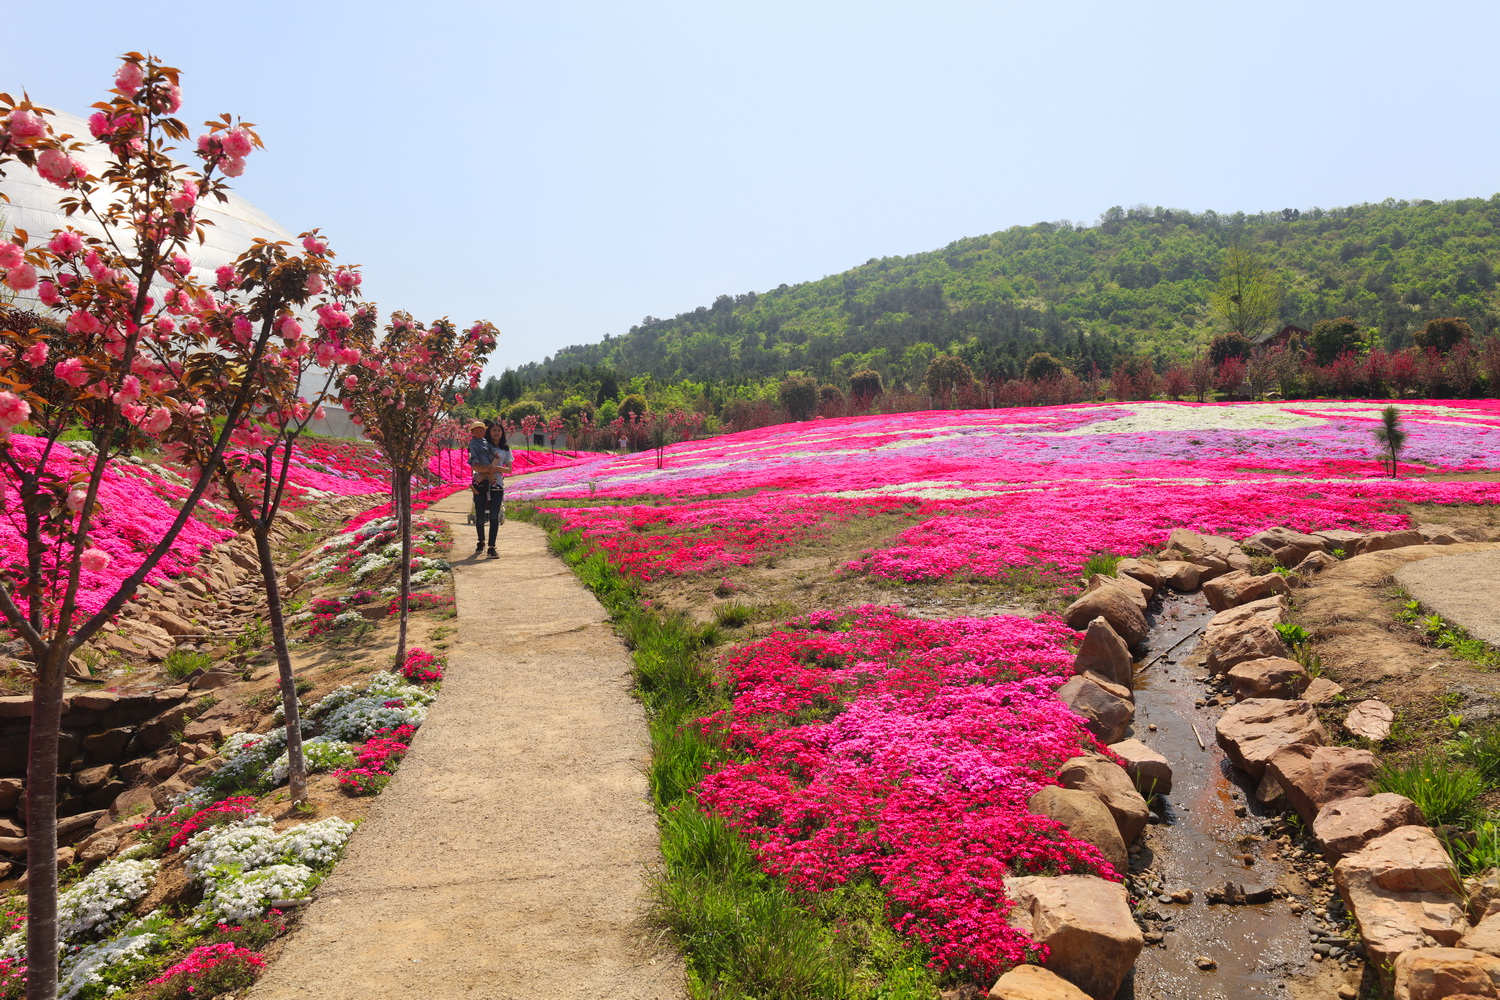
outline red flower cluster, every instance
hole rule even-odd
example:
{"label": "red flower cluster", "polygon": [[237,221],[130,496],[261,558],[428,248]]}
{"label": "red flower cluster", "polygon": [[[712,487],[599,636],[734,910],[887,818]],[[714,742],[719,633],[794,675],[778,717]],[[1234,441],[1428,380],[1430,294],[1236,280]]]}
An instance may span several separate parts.
{"label": "red flower cluster", "polygon": [[[153,992],[159,996],[192,996],[198,993],[197,986],[207,979],[215,986],[246,985],[253,980],[258,970],[265,966],[262,954],[229,942],[197,946],[184,959],[169,967],[159,976],[149,981],[148,986],[163,988]],[[215,995],[220,990],[208,988],[201,991],[204,996]]]}
{"label": "red flower cluster", "polygon": [[175,850],[184,845],[195,834],[210,827],[223,825],[257,814],[254,796],[242,796],[222,800],[204,809],[193,811],[191,807],[180,807],[164,816],[136,824],[135,829],[144,833],[147,838],[155,839],[170,834],[166,849]]}
{"label": "red flower cluster", "polygon": [[340,785],[352,794],[359,795],[376,794],[388,783],[396,768],[409,750],[409,741],[414,734],[415,729],[407,724],[391,729],[380,730],[377,736],[368,741],[355,751],[358,766],[333,772]]}
{"label": "red flower cluster", "polygon": [[411,647],[404,662],[398,669],[398,673],[405,679],[418,683],[430,683],[442,680],[444,675],[442,662],[429,652],[419,647]]}
{"label": "red flower cluster", "polygon": [[697,791],[700,805],[727,820],[752,845],[765,868],[801,891],[820,891],[862,878],[883,886],[894,927],[924,942],[936,965],[985,977],[1037,953],[1036,944],[1007,926],[1006,876],[1075,871],[1118,878],[1096,848],[1071,836],[1061,825],[1026,809],[1027,798],[1050,783],[1061,762],[1097,746],[1074,715],[1052,695],[1070,671],[1076,633],[1057,622],[1008,616],[931,620],[908,617],[891,608],[863,607],[840,612],[818,612],[733,653],[723,663],[735,694],[731,710],[702,721],[706,733],[722,735],[735,758],[707,775]]}

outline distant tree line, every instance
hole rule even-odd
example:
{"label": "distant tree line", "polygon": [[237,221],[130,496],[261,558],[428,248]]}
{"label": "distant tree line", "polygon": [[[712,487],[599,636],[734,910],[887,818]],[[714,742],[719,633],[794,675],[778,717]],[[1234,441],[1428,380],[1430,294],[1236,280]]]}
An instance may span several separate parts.
{"label": "distant tree line", "polygon": [[[1092,226],[1047,222],[960,241],[934,252],[878,259],[821,280],[729,297],[669,319],[648,317],[624,335],[560,351],[555,357],[508,372],[484,391],[492,406],[515,401],[528,392],[574,391],[586,382],[647,376],[656,384],[687,382],[713,387],[727,399],[795,372],[845,388],[855,371],[878,370],[888,386],[918,387],[935,356],[957,356],[983,381],[1020,379],[1028,358],[1044,351],[1077,372],[1113,372],[1119,357],[1148,357],[1159,372],[1198,356],[1215,334],[1239,329],[1258,314],[1273,329],[1289,324],[1308,329],[1327,317],[1347,316],[1389,353],[1413,346],[1415,334],[1431,319],[1462,315],[1481,337],[1500,328],[1493,262],[1500,253],[1500,196],[1438,203],[1393,201],[1328,210],[1225,214],[1142,207],[1110,209]],[[1256,275],[1267,282],[1226,290],[1226,278]],[[1238,271],[1234,255],[1243,253],[1249,272]]]}

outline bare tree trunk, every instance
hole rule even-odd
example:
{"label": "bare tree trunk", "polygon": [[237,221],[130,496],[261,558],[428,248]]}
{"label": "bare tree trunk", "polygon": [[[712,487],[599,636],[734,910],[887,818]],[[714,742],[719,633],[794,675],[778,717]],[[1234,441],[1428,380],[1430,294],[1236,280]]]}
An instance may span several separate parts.
{"label": "bare tree trunk", "polygon": [[294,805],[306,800],[307,774],[303,752],[300,715],[295,680],[292,669],[286,635],[284,613],[273,555],[271,550],[268,531],[258,525],[253,530],[258,558],[267,596],[268,617],[279,674],[287,736],[287,746],[289,761],[289,797]]}
{"label": "bare tree trunk", "polygon": [[393,498],[396,504],[398,525],[402,546],[399,593],[399,616],[398,641],[395,664],[398,669],[405,661],[406,651],[411,573],[412,523],[410,497],[410,475],[398,474],[393,480]]}
{"label": "bare tree trunk", "polygon": [[57,865],[57,789],[55,776],[59,773],[58,746],[66,659],[65,644],[54,639],[44,659],[38,663],[33,699],[28,755],[26,816],[28,877],[27,972],[26,997],[30,1000],[55,1000],[58,980]]}

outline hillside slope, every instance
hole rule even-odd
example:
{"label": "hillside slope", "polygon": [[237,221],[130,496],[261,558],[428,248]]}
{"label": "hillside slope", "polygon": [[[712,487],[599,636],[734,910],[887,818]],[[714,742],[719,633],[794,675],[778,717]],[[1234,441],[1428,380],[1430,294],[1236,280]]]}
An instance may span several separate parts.
{"label": "hillside slope", "polygon": [[1285,295],[1279,321],[1309,327],[1318,319],[1347,314],[1382,333],[1388,347],[1403,347],[1428,318],[1460,314],[1482,333],[1500,326],[1494,262],[1500,255],[1500,195],[1440,203],[1393,201],[1326,210],[1223,215],[1156,208],[1109,209],[1094,227],[1044,223],[956,241],[938,251],[876,260],[816,281],[727,297],[671,319],[648,318],[625,335],[571,348],[516,372],[522,383],[550,380],[580,366],[609,366],[625,377],[648,373],[658,380],[740,381],[802,370],[835,380],[869,364],[901,377],[920,373],[936,351],[958,352],[978,371],[1007,376],[1035,350],[1045,350],[1105,369],[1116,354],[1147,352],[1159,359],[1186,354],[1223,327],[1208,308],[1222,250],[1236,239],[1260,253],[1276,271]]}

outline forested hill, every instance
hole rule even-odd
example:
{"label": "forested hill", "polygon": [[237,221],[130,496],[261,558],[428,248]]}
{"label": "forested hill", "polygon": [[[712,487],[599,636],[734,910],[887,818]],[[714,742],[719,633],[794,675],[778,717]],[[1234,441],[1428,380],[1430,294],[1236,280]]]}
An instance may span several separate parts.
{"label": "forested hill", "polygon": [[1222,250],[1236,239],[1257,251],[1274,270],[1284,295],[1279,321],[1309,328],[1319,319],[1347,314],[1384,334],[1388,347],[1403,347],[1429,317],[1465,316],[1478,332],[1492,331],[1500,321],[1494,264],[1500,260],[1500,196],[1438,203],[1392,201],[1337,209],[1225,215],[1145,208],[1109,209],[1093,227],[1044,223],[956,241],[939,251],[872,260],[843,273],[766,292],[729,296],[671,319],[648,318],[625,335],[567,349],[518,371],[521,383],[549,381],[581,366],[613,368],[623,379],[646,373],[660,380],[744,381],[802,370],[825,379],[841,379],[868,365],[895,375],[925,370],[926,360],[939,350],[961,355],[976,371],[1007,376],[1036,349],[1107,368],[1117,353],[1150,353],[1159,360],[1188,354],[1224,327],[1209,307]]}

